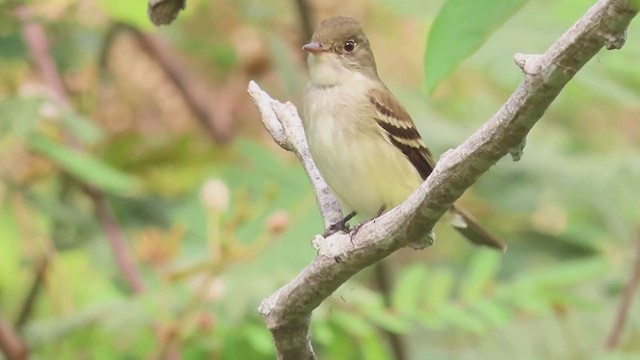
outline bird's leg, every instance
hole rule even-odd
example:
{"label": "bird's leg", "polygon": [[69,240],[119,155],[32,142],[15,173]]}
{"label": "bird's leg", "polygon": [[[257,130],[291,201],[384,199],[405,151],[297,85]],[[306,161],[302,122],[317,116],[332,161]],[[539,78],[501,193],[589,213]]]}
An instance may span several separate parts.
{"label": "bird's leg", "polygon": [[353,211],[352,212],[348,214],[339,221],[334,224],[333,224],[327,229],[323,235],[325,238],[339,231],[344,231],[346,234],[350,230],[348,225],[348,221],[352,219],[356,214],[356,213],[357,212]]}
{"label": "bird's leg", "polygon": [[363,225],[377,218],[382,215],[385,211],[386,209],[386,205],[382,205],[374,217],[368,220],[359,223],[355,225],[353,229],[351,230],[350,235],[351,240],[352,240]]}

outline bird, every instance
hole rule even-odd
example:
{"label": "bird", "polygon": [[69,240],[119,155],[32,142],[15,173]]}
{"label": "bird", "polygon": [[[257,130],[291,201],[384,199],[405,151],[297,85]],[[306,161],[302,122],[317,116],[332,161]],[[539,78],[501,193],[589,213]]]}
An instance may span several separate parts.
{"label": "bird", "polygon": [[[431,173],[435,165],[434,157],[423,141],[410,115],[379,77],[373,52],[361,25],[357,20],[349,17],[338,16],[327,19],[318,24],[310,41],[302,47],[308,53],[307,60],[309,82],[304,95],[303,127],[313,161],[346,215],[341,222],[332,226],[334,230],[345,228],[345,224],[356,214],[367,219],[373,219],[400,204],[409,197]],[[450,211],[454,213],[453,227],[473,243],[502,250],[506,249],[505,243],[485,230],[469,213],[458,206],[453,204]]]}

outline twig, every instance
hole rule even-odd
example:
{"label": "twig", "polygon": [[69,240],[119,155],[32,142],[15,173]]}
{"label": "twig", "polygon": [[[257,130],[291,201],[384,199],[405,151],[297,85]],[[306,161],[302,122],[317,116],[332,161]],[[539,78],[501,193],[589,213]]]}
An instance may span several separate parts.
{"label": "twig", "polygon": [[255,83],[251,80],[248,90],[261,115],[262,122],[273,138],[282,148],[294,152],[302,163],[313,188],[326,229],[342,219],[342,212],[336,200],[331,193],[327,185],[322,178],[311,157],[302,126],[296,107],[291,103],[283,104],[273,99]]}
{"label": "twig", "polygon": [[302,36],[301,39],[302,40],[301,47],[305,43],[311,39],[313,32],[312,18],[313,18],[311,10],[309,4],[308,0],[294,0],[297,8],[299,17]]}
{"label": "twig", "polygon": [[[67,95],[64,84],[53,59],[50,54],[48,44],[45,33],[42,27],[33,17],[31,9],[26,6],[20,6],[16,9],[16,13],[22,24],[22,33],[32,58],[45,83],[48,85],[51,98],[57,103],[66,108],[70,108],[71,104]],[[72,148],[79,148],[79,142],[74,138],[65,134],[66,140]]]}
{"label": "twig", "polygon": [[12,203],[21,241],[27,250],[27,259],[33,264],[34,270],[33,280],[25,297],[21,304],[13,326],[20,331],[32,314],[34,306],[42,289],[45,287],[50,265],[54,260],[56,256],[56,252],[50,238],[48,237],[43,237],[42,242],[38,241],[39,236],[38,231],[34,229],[32,221],[33,217],[29,212],[25,200],[24,194],[17,185],[13,184],[11,185],[14,191],[12,197]]}
{"label": "twig", "polygon": [[187,68],[165,43],[152,34],[146,34],[131,26],[120,23],[114,23],[110,27],[103,41],[100,62],[101,71],[106,69],[109,55],[117,37],[124,34],[132,36],[141,50],[150,56],[179,92],[185,103],[189,108],[198,124],[209,136],[215,143],[222,144],[228,143],[233,137],[235,130],[233,119],[231,115],[232,109],[235,104],[231,101],[224,102],[223,99],[218,99],[212,104],[212,96],[203,97],[204,92],[199,90],[200,86],[196,80],[189,73]]}
{"label": "twig", "polygon": [[197,90],[185,69],[185,65],[179,63],[175,56],[167,49],[166,45],[160,42],[156,37],[151,34],[143,33],[136,29],[131,27],[127,28],[132,32],[141,48],[147,52],[158,64],[181,93],[184,100],[193,112],[199,124],[210,136],[217,143],[223,144],[230,141],[233,135],[232,124],[228,121],[224,121],[214,118],[213,113],[210,109],[213,107],[211,97],[204,99],[199,95]]}
{"label": "twig", "polygon": [[636,251],[632,269],[630,275],[622,293],[616,316],[610,332],[605,344],[605,349],[610,350],[614,350],[618,345],[626,323],[627,322],[628,314],[630,308],[640,281],[640,237],[636,242]]}
{"label": "twig", "polygon": [[1,318],[0,319],[0,349],[6,358],[8,360],[22,360],[27,359],[29,351],[18,335],[10,325]]}
{"label": "twig", "polygon": [[[364,226],[353,236],[337,233],[325,239],[317,235],[314,245],[318,248],[318,256],[290,282],[262,302],[259,310],[273,336],[279,359],[316,359],[311,345],[309,325],[312,311],[355,273],[387,256],[399,248],[409,245],[415,248],[423,248],[431,244],[425,236],[456,199],[486,171],[512,149],[522,143],[528,133],[568,82],[603,46],[612,49],[621,47],[626,38],[626,29],[639,10],[628,0],[600,0],[574,25],[541,56],[519,56],[517,60],[524,73],[524,80],[497,113],[459,147],[444,154],[429,177],[404,203]],[[255,83],[250,82],[249,92],[260,111],[263,122],[278,144],[296,153],[308,172],[326,225],[329,221],[327,215],[335,214],[328,205],[336,200],[329,194],[322,194],[316,190],[325,188],[308,153],[300,150],[307,150],[301,123],[293,105],[280,104],[261,91]]]}
{"label": "twig", "polygon": [[213,282],[219,274],[219,270],[224,266],[221,264],[210,268],[202,277],[202,285],[176,317],[176,320],[167,325],[169,330],[167,334],[158,344],[151,359],[167,359],[168,355],[178,350],[180,343],[184,340],[185,332],[189,325],[197,320],[197,316],[202,312],[207,302],[211,287]]}
{"label": "twig", "polygon": [[28,291],[24,301],[23,301],[17,317],[15,321],[15,327],[19,329],[26,323],[32,313],[35,302],[44,282],[49,263],[49,259],[46,255],[39,259],[35,265],[34,279],[31,286]]}
{"label": "twig", "polygon": [[[30,9],[26,6],[21,6],[16,10],[22,24],[23,37],[31,55],[51,92],[52,97],[62,108],[72,109],[71,103],[63,84],[62,78],[50,53],[45,33],[41,25],[33,19]],[[105,230],[106,237],[120,270],[134,292],[138,293],[142,291],[142,278],[138,271],[128,248],[122,232],[108,208],[103,194],[97,189],[89,189],[90,196],[94,203],[98,219]],[[78,150],[82,150],[79,142],[71,135],[65,133],[68,144]]]}
{"label": "twig", "polygon": [[110,210],[105,198],[99,191],[92,189],[85,191],[93,201],[94,209],[96,216],[104,231],[110,247],[120,271],[134,294],[141,294],[144,290],[144,283],[129,249],[123,232],[114,216]]}
{"label": "twig", "polygon": [[63,82],[59,74],[55,63],[50,55],[45,33],[41,25],[33,19],[33,15],[27,6],[20,6],[15,10],[22,23],[22,31],[24,39],[27,44],[32,58],[36,63],[36,65],[45,82],[50,87],[51,95],[58,103],[64,104],[64,106],[71,106],[65,90]]}
{"label": "twig", "polygon": [[[392,306],[391,299],[391,283],[390,278],[392,275],[386,259],[375,264],[373,268],[375,281],[379,291],[382,296],[384,305],[386,309],[390,310]],[[403,337],[399,334],[385,329],[381,329],[389,341],[395,360],[406,360],[407,358],[405,346]]]}

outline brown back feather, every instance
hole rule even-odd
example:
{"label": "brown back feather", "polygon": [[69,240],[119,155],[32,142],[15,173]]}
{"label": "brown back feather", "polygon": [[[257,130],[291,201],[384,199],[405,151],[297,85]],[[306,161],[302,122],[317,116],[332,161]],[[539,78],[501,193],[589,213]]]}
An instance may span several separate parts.
{"label": "brown back feather", "polygon": [[389,141],[401,151],[418,171],[423,180],[429,176],[433,169],[435,163],[430,152],[424,144],[409,114],[387,89],[372,89],[369,94],[369,101],[373,104],[376,109],[377,115],[376,120],[379,126],[387,133]]}

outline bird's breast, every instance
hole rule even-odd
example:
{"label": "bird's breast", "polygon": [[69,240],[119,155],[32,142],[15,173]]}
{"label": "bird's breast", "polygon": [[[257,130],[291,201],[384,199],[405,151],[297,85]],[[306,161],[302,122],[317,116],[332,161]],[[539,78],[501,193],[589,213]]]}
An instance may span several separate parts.
{"label": "bird's breast", "polygon": [[367,108],[366,90],[341,87],[337,86],[312,88],[308,89],[305,98],[304,126],[311,154],[321,174],[346,212],[355,210],[363,217],[368,218],[373,217],[382,206],[388,210],[402,202],[422,182],[417,172],[403,154],[388,141],[382,129],[378,127],[371,112]]}

